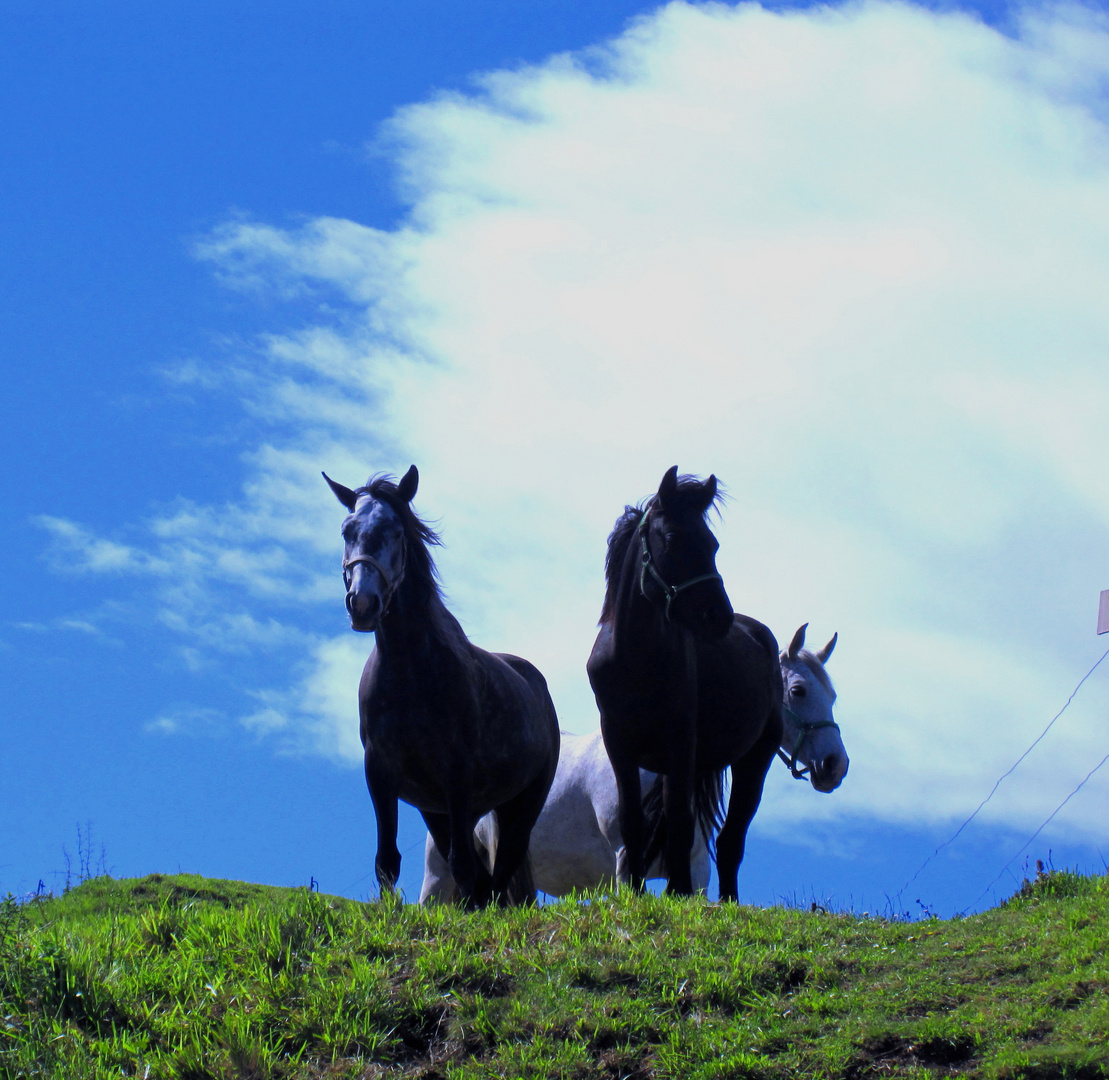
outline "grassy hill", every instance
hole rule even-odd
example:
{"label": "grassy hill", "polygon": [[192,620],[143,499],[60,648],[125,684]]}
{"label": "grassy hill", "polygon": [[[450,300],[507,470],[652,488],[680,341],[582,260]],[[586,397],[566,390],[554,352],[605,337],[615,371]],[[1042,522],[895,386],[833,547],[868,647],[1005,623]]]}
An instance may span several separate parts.
{"label": "grassy hill", "polygon": [[746,1078],[983,1077],[995,1078],[1109,1077],[1109,878],[1043,873],[1002,907],[962,920],[901,923],[846,914],[731,906],[619,894],[523,910],[471,913],[386,902],[366,904],[311,893],[180,875],[118,881],[96,878],[60,897],[0,906],[0,1077],[132,1077],[190,1080],[388,1077]]}

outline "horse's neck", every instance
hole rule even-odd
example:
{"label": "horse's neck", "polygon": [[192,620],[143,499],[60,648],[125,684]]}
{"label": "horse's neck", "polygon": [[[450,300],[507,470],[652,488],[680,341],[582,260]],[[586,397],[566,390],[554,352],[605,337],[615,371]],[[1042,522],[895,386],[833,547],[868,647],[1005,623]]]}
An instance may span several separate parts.
{"label": "horse's neck", "polygon": [[394,600],[383,619],[377,634],[377,647],[380,661],[393,666],[422,665],[441,661],[443,657],[468,652],[470,645],[457,620],[446,607],[435,588],[424,591],[403,581]]}
{"label": "horse's neck", "polygon": [[626,661],[650,664],[660,677],[673,678],[677,672],[692,673],[693,651],[689,648],[688,635],[664,619],[659,609],[644,596],[640,583],[640,559],[637,546],[632,543],[625,558],[613,608],[612,628],[614,649],[617,655]]}

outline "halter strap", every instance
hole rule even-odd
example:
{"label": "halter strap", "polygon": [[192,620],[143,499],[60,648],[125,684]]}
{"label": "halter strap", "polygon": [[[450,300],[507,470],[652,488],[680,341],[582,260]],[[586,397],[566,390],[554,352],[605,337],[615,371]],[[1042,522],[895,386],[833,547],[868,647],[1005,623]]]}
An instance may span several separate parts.
{"label": "halter strap", "polygon": [[389,572],[378,559],[370,555],[358,555],[349,559],[344,558],[342,562],[343,573],[349,587],[350,568],[360,563],[365,563],[376,569],[384,581],[387,594],[392,592],[394,584]]}
{"label": "halter strap", "polygon": [[645,586],[646,574],[650,574],[663,591],[666,598],[664,613],[666,620],[670,622],[670,607],[673,600],[679,592],[697,584],[711,580],[722,581],[721,575],[716,572],[700,575],[676,585],[668,584],[655,566],[649,549],[647,523],[650,510],[648,509],[643,515],[637,528],[641,541],[639,584],[641,594],[647,599]]}
{"label": "halter strap", "polygon": [[780,746],[776,751],[781,760],[789,766],[792,775],[796,779],[803,779],[810,770],[808,766],[797,769],[797,755],[805,741],[812,732],[829,727],[839,731],[839,725],[833,720],[810,721],[806,720],[788,706],[783,705],[783,711],[789,714],[798,725],[800,731],[790,754],[786,754]]}

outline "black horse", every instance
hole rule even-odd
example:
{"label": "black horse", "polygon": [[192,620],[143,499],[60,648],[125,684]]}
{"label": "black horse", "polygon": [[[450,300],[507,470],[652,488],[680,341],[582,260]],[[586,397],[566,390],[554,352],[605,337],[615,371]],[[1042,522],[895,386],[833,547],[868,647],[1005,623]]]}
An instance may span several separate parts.
{"label": "black horse", "polygon": [[[586,667],[600,711],[602,735],[616,775],[626,864],[621,875],[642,889],[649,844],[640,789],[640,767],[663,775],[661,832],[652,846],[661,848],[670,893],[691,894],[690,857],[697,818],[709,837],[719,828],[715,846],[721,899],[737,899],[737,871],[743,856],[747,830],[760,802],[765,775],[782,738],[782,686],[777,643],[767,626],[734,612],[714,563],[718,544],[705,519],[718,497],[716,478],[678,477],[676,465],[665,474],[657,493],[638,507],[626,507],[610,535],[606,560],[606,592],[599,633]],[[723,771],[731,767],[731,793],[724,813]]]}
{"label": "black horse", "polygon": [[[346,605],[353,630],[376,633],[376,645],[365,666],[359,689],[360,730],[365,752],[366,777],[377,820],[378,845],[375,866],[381,889],[394,889],[402,860],[396,844],[398,798],[419,809],[440,853],[446,858],[467,906],[535,900],[527,852],[531,830],[543,806],[559,757],[559,727],[544,677],[533,665],[513,655],[489,653],[473,645],[443,603],[428,546],[440,539],[410,508],[419,480],[414,465],[398,484],[383,475],[372,478],[354,491],[324,477],[349,514],[343,524]],[[495,810],[500,838],[491,872],[475,854],[473,835],[477,820]]]}

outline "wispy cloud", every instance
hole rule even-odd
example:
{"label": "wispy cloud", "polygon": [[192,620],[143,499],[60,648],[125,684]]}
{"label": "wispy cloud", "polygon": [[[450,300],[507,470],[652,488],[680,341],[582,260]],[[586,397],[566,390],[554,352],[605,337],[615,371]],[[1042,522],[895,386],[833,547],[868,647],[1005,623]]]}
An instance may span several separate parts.
{"label": "wispy cloud", "polygon": [[303,666],[301,678],[286,690],[264,692],[257,695],[264,708],[242,721],[251,729],[262,733],[281,732],[284,750],[294,753],[308,751],[319,753],[347,762],[361,762],[363,755],[358,726],[357,687],[367,655],[369,642],[363,637],[345,635],[316,642]]}
{"label": "wispy cloud", "polygon": [[166,710],[146,725],[146,730],[150,733],[168,736],[225,736],[230,726],[227,717],[222,711],[215,709],[184,706]]}
{"label": "wispy cloud", "polygon": [[52,541],[49,556],[58,569],[63,569],[110,573],[135,573],[164,574],[169,572],[170,566],[140,549],[96,536],[79,524],[53,516],[41,515],[34,519],[35,523],[48,532]]}
{"label": "wispy cloud", "polygon": [[[583,731],[597,722],[583,670],[600,604],[604,539],[623,503],[649,494],[668,465],[721,476],[733,495],[722,522],[720,565],[735,603],[786,638],[803,621],[842,636],[833,664],[853,767],[845,787],[828,800],[783,793],[763,807],[766,822],[853,814],[912,821],[956,819],[1031,740],[1090,663],[1093,599],[1103,585],[1107,531],[1109,288],[1109,28],[1103,15],[1075,5],[1028,9],[1005,35],[966,14],[870,1],[791,12],[672,3],[597,50],[483,78],[475,94],[444,96],[400,111],[383,137],[412,209],[392,232],[326,218],[289,230],[242,220],[226,224],[198,249],[231,285],[321,301],[317,326],[264,339],[236,359],[247,406],[274,434],[247,459],[243,498],[233,506],[182,506],[151,525],[152,554],[92,537],[88,568],[186,581],[174,613],[202,590],[212,626],[233,610],[218,589],[252,599],[252,633],[266,634],[261,605],[336,603],[337,510],[317,478],[320,467],[350,484],[379,469],[421,468],[418,510],[442,521],[446,545],[438,557],[451,602],[478,643],[527,655],[546,672],[565,724]],[[252,725],[354,758],[359,750],[349,716],[364,639],[314,639],[305,671],[269,693]],[[1017,825],[1038,819],[1069,790],[1075,762],[1096,751],[1101,724],[1079,709],[991,814]],[[1105,784],[1068,809],[1065,828],[1089,831],[1109,810]],[[55,542],[75,550],[79,527],[52,519]]]}

